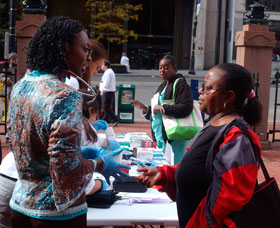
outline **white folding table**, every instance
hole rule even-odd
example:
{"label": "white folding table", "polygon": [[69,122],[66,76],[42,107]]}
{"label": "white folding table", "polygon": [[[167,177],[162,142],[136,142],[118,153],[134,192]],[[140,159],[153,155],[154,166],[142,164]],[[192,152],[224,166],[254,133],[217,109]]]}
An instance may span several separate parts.
{"label": "white folding table", "polygon": [[[87,226],[119,226],[142,225],[154,225],[175,226],[179,226],[177,212],[176,203],[170,201],[168,202],[166,201],[162,203],[138,203],[130,205],[125,205],[113,204],[110,208],[106,209],[92,208],[88,208],[87,219]],[[146,193],[142,193],[144,198],[148,196],[155,195],[155,198],[159,197],[160,198],[167,199],[167,194],[158,192],[157,189],[149,188]],[[135,136],[136,138],[142,136],[146,139],[148,139],[147,133],[143,133],[127,133],[123,140],[130,140],[131,137]],[[136,166],[132,166],[130,172],[129,170],[130,175],[137,175]],[[117,141],[121,141],[123,139],[116,138]],[[165,160],[162,164],[167,162]]]}
{"label": "white folding table", "polygon": [[[163,203],[138,203],[130,205],[121,205],[113,204],[109,209],[88,208],[87,219],[87,226],[119,226],[142,225],[154,225],[175,226],[179,226],[177,212],[176,203],[172,202],[165,202]],[[160,193],[155,189],[149,189],[145,194],[166,194],[164,193]]]}

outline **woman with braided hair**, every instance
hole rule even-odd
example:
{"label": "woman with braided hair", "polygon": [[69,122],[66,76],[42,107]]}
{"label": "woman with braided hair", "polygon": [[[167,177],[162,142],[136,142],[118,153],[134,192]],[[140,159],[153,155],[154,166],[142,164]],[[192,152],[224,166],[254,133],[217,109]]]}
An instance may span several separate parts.
{"label": "woman with braided hair", "polygon": [[7,126],[7,142],[14,155],[18,176],[10,203],[12,222],[12,227],[53,227],[68,227],[87,227],[86,216],[87,209],[85,191],[87,185],[91,179],[94,171],[101,172],[108,182],[110,176],[121,178],[116,174],[127,175],[119,169],[129,167],[114,161],[114,156],[120,154],[121,150],[101,155],[94,160],[82,159],[80,143],[82,111],[82,96],[78,91],[64,83],[66,77],[72,76],[77,77],[86,70],[91,53],[88,37],[80,22],[61,16],[48,19],[39,28],[29,44],[27,55],[27,66],[30,71],[18,82],[14,86],[11,96]]}

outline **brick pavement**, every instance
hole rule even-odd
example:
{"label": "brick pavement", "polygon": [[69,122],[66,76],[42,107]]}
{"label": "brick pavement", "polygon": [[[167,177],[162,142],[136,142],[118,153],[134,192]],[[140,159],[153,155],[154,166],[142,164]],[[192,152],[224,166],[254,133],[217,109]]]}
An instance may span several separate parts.
{"label": "brick pavement", "polygon": [[[275,177],[277,181],[279,186],[280,186],[280,142],[274,142],[276,143],[272,143],[272,149],[268,150],[263,150],[262,153],[262,157],[270,175]],[[127,124],[121,123],[116,127],[114,127],[115,134],[116,133],[137,132],[147,132],[151,138],[150,122],[148,121],[135,121],[135,123],[131,124]],[[5,138],[2,134],[0,137],[2,145],[2,154],[3,158],[6,155],[9,150],[5,142]],[[260,181],[264,178],[263,177],[260,171],[259,179]],[[280,134],[276,135],[276,139],[280,139]],[[271,124],[269,124],[269,127],[271,127]]]}

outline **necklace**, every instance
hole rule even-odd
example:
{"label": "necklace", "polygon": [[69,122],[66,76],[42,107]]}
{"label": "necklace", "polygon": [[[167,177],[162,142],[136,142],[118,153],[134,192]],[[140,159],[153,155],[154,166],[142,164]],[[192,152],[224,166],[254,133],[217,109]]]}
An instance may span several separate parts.
{"label": "necklace", "polygon": [[[238,113],[234,112],[229,112],[231,113],[225,113],[223,114],[219,117],[215,118],[216,116],[213,117],[211,121],[211,125],[214,126],[220,126],[226,124],[230,122],[237,117],[241,117],[240,116]],[[229,118],[228,120],[225,118]]]}

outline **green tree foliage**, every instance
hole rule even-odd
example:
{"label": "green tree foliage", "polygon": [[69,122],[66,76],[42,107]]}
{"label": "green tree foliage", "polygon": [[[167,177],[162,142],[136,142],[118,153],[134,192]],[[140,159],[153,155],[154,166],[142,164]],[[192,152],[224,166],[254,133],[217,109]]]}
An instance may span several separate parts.
{"label": "green tree foliage", "polygon": [[0,30],[0,38],[3,38],[6,30],[7,31],[8,31],[9,23],[9,14],[6,12],[9,12],[9,6],[8,1],[4,2],[5,1],[1,1],[0,6],[0,19],[1,23]]}
{"label": "green tree foliage", "polygon": [[124,43],[128,41],[128,37],[132,37],[137,40],[137,34],[132,30],[127,30],[127,24],[129,20],[138,20],[138,16],[137,12],[143,9],[141,4],[134,5],[128,3],[128,0],[88,0],[86,4],[91,16],[92,22],[90,25],[92,28],[91,36],[98,40],[106,38],[110,42],[114,42],[118,44]]}

